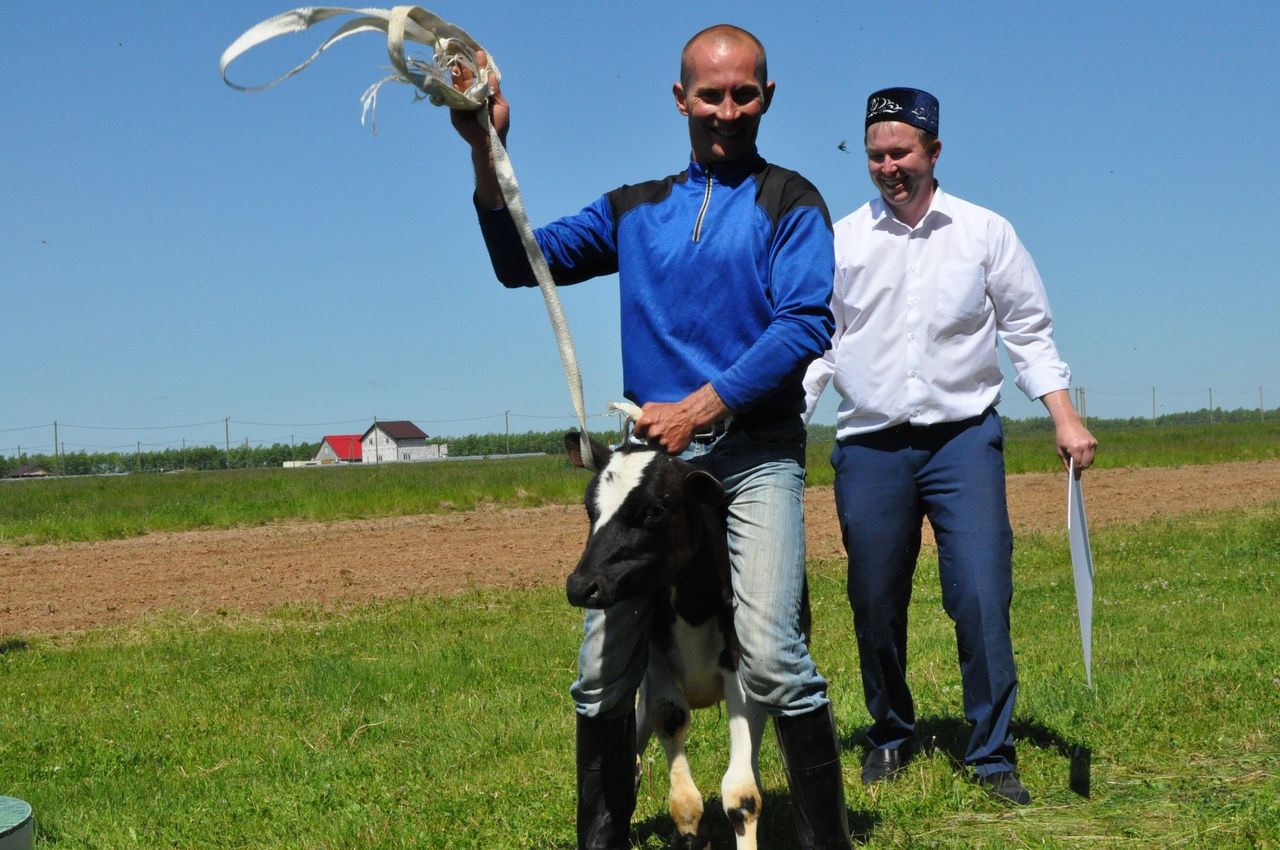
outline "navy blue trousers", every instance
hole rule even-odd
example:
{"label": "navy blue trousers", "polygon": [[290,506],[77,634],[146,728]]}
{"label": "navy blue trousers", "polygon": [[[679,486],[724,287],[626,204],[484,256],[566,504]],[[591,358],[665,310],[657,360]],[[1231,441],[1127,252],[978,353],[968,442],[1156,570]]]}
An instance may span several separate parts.
{"label": "navy blue trousers", "polygon": [[928,517],[936,538],[944,609],[954,622],[963,689],[964,712],[972,727],[964,759],[980,775],[1013,768],[1015,756],[1010,723],[1018,690],[1011,639],[1009,610],[1012,596],[1012,535],[1006,500],[1002,427],[994,409],[974,419],[925,427],[900,426],[839,441],[833,451],[837,508],[848,559],[848,594],[853,613],[866,704],[873,721],[867,736],[872,747],[898,748],[910,740],[916,725],[915,705],[906,679],[908,610],[924,517]]}

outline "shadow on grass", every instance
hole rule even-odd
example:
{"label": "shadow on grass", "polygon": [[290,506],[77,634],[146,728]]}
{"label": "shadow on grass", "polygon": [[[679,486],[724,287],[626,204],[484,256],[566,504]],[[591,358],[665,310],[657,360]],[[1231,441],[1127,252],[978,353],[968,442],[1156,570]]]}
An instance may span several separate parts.
{"label": "shadow on grass", "polygon": [[[1015,744],[1054,752],[1070,762],[1069,786],[1074,793],[1086,798],[1090,796],[1091,751],[1084,743],[1067,739],[1048,727],[1034,720],[1015,720],[1011,726]],[[963,769],[964,755],[972,729],[966,720],[956,717],[931,716],[919,719],[912,745],[916,753],[930,756],[939,751],[948,758],[957,770]],[[841,738],[841,746],[847,753],[855,753],[859,764],[865,752],[865,728]]]}
{"label": "shadow on grass", "polygon": [[8,639],[0,640],[0,655],[26,650],[31,648],[26,640],[19,638]]}
{"label": "shadow on grass", "polygon": [[[794,811],[790,794],[776,791],[765,791],[758,831],[759,844],[764,847],[790,847],[795,845],[796,839]],[[704,800],[703,825],[713,847],[733,847],[736,835],[723,811],[719,796],[707,796]],[[668,844],[674,834],[674,824],[668,814],[654,816],[633,825],[633,836],[642,844],[655,835]],[[849,825],[855,843],[864,842],[874,829],[878,818],[871,812],[847,810]]]}

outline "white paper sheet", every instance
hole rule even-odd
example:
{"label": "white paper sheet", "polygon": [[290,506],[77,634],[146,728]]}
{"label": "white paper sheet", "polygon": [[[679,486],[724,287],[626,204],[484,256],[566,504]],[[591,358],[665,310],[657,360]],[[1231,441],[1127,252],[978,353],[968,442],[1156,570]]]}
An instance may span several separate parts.
{"label": "white paper sheet", "polygon": [[1091,645],[1094,569],[1088,533],[1082,484],[1075,474],[1073,460],[1071,461],[1068,478],[1068,504],[1067,523],[1074,577],[1083,655],[1087,684],[1091,687],[1092,649]]}

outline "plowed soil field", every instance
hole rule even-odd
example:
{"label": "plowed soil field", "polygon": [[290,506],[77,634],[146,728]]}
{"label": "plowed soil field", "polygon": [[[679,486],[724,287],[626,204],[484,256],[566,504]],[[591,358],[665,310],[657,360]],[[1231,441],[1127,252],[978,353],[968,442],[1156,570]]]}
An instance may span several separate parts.
{"label": "plowed soil field", "polygon": [[[51,634],[122,622],[156,610],[259,612],[286,602],[333,604],[420,595],[449,595],[474,587],[518,588],[559,584],[575,564],[586,536],[586,517],[580,506],[554,506],[329,523],[287,523],[255,528],[148,535],[127,540],[77,544],[0,547],[0,635]],[[1085,475],[1085,498],[1091,529],[1114,522],[1260,504],[1280,499],[1280,461],[1159,469],[1092,470]],[[1028,474],[1009,477],[1009,504],[1016,533],[1065,531],[1065,474]],[[815,487],[807,493],[808,546],[811,557],[843,556],[830,487]]]}

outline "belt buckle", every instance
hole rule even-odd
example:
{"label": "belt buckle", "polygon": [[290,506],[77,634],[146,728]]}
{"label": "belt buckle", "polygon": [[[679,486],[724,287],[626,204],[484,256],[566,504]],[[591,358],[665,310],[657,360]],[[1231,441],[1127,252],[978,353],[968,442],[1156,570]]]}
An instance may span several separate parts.
{"label": "belt buckle", "polygon": [[732,416],[729,416],[705,426],[702,430],[696,432],[691,435],[691,439],[698,440],[711,440],[720,437],[727,432],[732,421]]}

